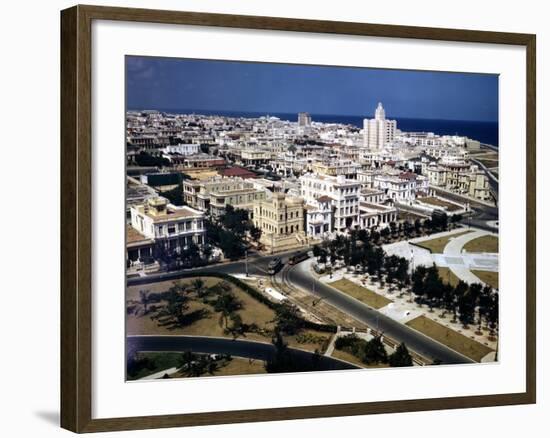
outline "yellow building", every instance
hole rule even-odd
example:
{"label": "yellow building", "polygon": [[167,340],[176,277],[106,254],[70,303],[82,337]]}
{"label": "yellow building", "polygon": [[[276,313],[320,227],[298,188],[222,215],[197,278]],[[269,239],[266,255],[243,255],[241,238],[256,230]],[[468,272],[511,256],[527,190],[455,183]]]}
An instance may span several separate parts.
{"label": "yellow building", "polygon": [[272,251],[277,250],[288,249],[301,246],[306,244],[304,210],[304,203],[303,199],[295,197],[288,197],[283,193],[274,193],[271,198],[257,201],[254,207],[254,225],[262,230],[262,234],[261,243]]}

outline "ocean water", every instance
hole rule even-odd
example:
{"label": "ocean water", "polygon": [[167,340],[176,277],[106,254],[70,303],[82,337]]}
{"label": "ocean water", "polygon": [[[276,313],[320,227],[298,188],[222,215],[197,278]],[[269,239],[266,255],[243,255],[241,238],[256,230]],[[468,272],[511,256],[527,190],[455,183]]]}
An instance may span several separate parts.
{"label": "ocean water", "polygon": [[[499,136],[498,135],[498,122],[461,121],[455,120],[422,119],[408,118],[395,118],[399,130],[410,132],[433,132],[440,135],[456,135],[465,136],[483,143],[498,147]],[[216,111],[184,109],[166,109],[156,108],[157,110],[170,113],[183,114],[188,114],[192,113],[208,115],[219,115],[231,117],[236,117],[257,118],[268,114],[264,113],[228,111]],[[362,129],[363,121],[365,117],[372,118],[372,115],[362,116],[344,115],[310,114],[313,121],[328,123],[340,123],[352,125]],[[268,115],[277,117],[282,120],[293,121],[297,121],[297,114],[293,113],[270,113]]]}

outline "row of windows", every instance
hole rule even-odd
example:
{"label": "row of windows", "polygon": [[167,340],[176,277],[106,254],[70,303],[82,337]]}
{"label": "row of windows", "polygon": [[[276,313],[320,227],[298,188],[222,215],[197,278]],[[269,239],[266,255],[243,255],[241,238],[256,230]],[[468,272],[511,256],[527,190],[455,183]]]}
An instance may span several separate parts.
{"label": "row of windows", "polygon": [[[193,221],[185,221],[178,224],[172,224],[167,226],[163,225],[157,226],[157,231],[158,235],[162,235],[165,228],[167,229],[167,234],[170,235],[176,234],[176,231],[182,232],[189,231],[193,229]],[[204,225],[202,220],[196,222],[197,229],[202,229]]]}
{"label": "row of windows", "polygon": [[[299,232],[300,230],[300,225],[290,225],[290,228],[289,226],[281,227],[279,229],[279,234],[287,234],[290,232],[291,234],[295,232]],[[278,228],[272,225],[273,224],[265,223],[266,222],[262,223],[262,229],[267,230],[267,231],[272,233],[276,233]]]}
{"label": "row of windows", "polygon": [[[297,211],[295,212],[291,211],[290,213],[286,212],[284,214],[282,213],[279,214],[279,220],[281,221],[290,219],[294,219],[301,218],[302,216],[301,211]],[[266,217],[272,219],[276,219],[276,213],[272,211],[268,210],[263,210],[260,206],[259,212],[259,216],[262,217]]]}

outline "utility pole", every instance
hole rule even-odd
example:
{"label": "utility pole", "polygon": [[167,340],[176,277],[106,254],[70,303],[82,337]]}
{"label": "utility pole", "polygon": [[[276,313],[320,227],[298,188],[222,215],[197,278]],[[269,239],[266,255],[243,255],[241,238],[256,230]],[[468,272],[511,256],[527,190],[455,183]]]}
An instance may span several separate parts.
{"label": "utility pole", "polygon": [[246,248],[245,250],[245,269],[246,277],[248,277],[249,276],[248,271],[248,252]]}

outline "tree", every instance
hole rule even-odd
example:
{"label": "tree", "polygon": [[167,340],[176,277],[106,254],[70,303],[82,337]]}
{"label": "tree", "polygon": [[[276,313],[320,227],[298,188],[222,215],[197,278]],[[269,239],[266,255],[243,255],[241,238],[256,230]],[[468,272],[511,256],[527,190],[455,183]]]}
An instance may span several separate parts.
{"label": "tree", "polygon": [[196,358],[196,354],[195,354],[188,350],[185,350],[181,355],[179,361],[180,364],[179,369],[184,370],[189,370],[191,367],[191,365]]}
{"label": "tree", "polygon": [[429,306],[431,312],[434,307],[440,303],[442,297],[443,291],[443,283],[439,275],[438,269],[434,264],[431,267],[427,269],[426,275],[424,281],[424,293],[428,301]]}
{"label": "tree", "polygon": [[492,289],[490,285],[485,285],[482,290],[478,300],[478,334],[481,334],[482,324],[484,318],[486,318],[490,309],[492,301],[491,297],[492,295]]}
{"label": "tree", "polygon": [[255,242],[258,243],[260,240],[262,233],[262,229],[255,226],[251,226],[249,231],[251,239]]}
{"label": "tree", "polygon": [[468,284],[461,280],[460,280],[455,287],[454,294],[455,304],[452,309],[453,313],[453,318],[452,323],[456,322],[456,312],[459,302],[462,298],[468,291],[469,289]]}
{"label": "tree", "polygon": [[395,272],[395,277],[398,283],[398,287],[401,292],[404,287],[410,283],[409,268],[409,261],[403,257],[399,257],[398,264],[397,268]]}
{"label": "tree", "polygon": [[423,265],[417,267],[412,274],[412,291],[415,295],[420,296],[424,294],[424,280],[427,273],[427,268]]}
{"label": "tree", "polygon": [[281,333],[277,329],[271,343],[275,346],[275,353],[271,359],[266,362],[265,368],[268,373],[275,373],[290,372],[295,370],[295,366],[294,364],[286,343]]}
{"label": "tree", "polygon": [[388,358],[388,362],[391,367],[399,367],[412,366],[413,364],[412,358],[405,344],[401,343],[397,348],[394,353],[391,354]]}
{"label": "tree", "polygon": [[185,313],[189,307],[189,298],[187,294],[187,288],[182,284],[178,282],[175,282],[172,287],[169,288],[166,294],[165,298],[167,302],[166,309],[167,313],[175,319],[177,323],[181,324],[183,321]]}
{"label": "tree", "polygon": [[414,228],[415,232],[417,235],[420,234],[420,231],[422,227],[422,223],[421,223],[420,219],[416,219],[414,222]]}
{"label": "tree", "polygon": [[322,251],[321,247],[317,244],[315,244],[312,248],[313,256],[318,259],[320,256],[322,252]]}
{"label": "tree", "polygon": [[196,278],[192,283],[194,290],[198,297],[202,297],[205,291],[205,285],[204,281],[200,278]]}
{"label": "tree", "polygon": [[396,237],[398,229],[397,226],[396,222],[392,221],[389,223],[389,227],[391,231],[392,236]]}
{"label": "tree", "polygon": [[142,307],[142,311],[143,315],[145,315],[149,313],[149,305],[152,301],[151,295],[149,290],[140,290],[139,293],[139,303]]}
{"label": "tree", "polygon": [[409,239],[412,234],[412,232],[414,228],[412,224],[407,219],[403,224],[403,230],[406,237]]}
{"label": "tree", "polygon": [[147,167],[161,167],[170,165],[170,161],[163,157],[155,157],[144,151],[142,151],[135,156],[135,161],[138,166]]}
{"label": "tree", "polygon": [[230,291],[225,291],[218,295],[213,304],[214,309],[218,312],[220,312],[220,316],[219,320],[220,326],[227,328],[228,320],[233,313],[243,307],[240,300]]}
{"label": "tree", "polygon": [[290,335],[294,335],[302,328],[303,324],[303,319],[300,317],[298,308],[295,306],[284,302],[280,304],[275,308],[276,317],[275,315],[276,328],[278,332]]}
{"label": "tree", "polygon": [[442,299],[444,310],[441,317],[444,317],[447,311],[452,312],[454,316],[456,313],[456,303],[457,303],[456,299],[455,288],[448,283],[444,283],[443,288]]}
{"label": "tree", "polygon": [[182,206],[186,204],[184,201],[183,196],[183,186],[181,180],[176,187],[170,190],[163,192],[162,191],[162,196],[168,199],[170,203],[176,206]]}
{"label": "tree", "polygon": [[499,296],[498,291],[494,291],[491,295],[491,299],[487,313],[487,319],[489,324],[490,332],[490,336],[493,337],[495,336],[495,332],[498,328],[499,320]]}
{"label": "tree", "polygon": [[464,328],[468,328],[468,325],[474,322],[476,298],[471,292],[471,288],[464,295],[458,298],[459,318]]}
{"label": "tree", "polygon": [[363,361],[368,364],[386,363],[388,359],[387,353],[381,339],[381,336],[376,336],[365,344]]}

